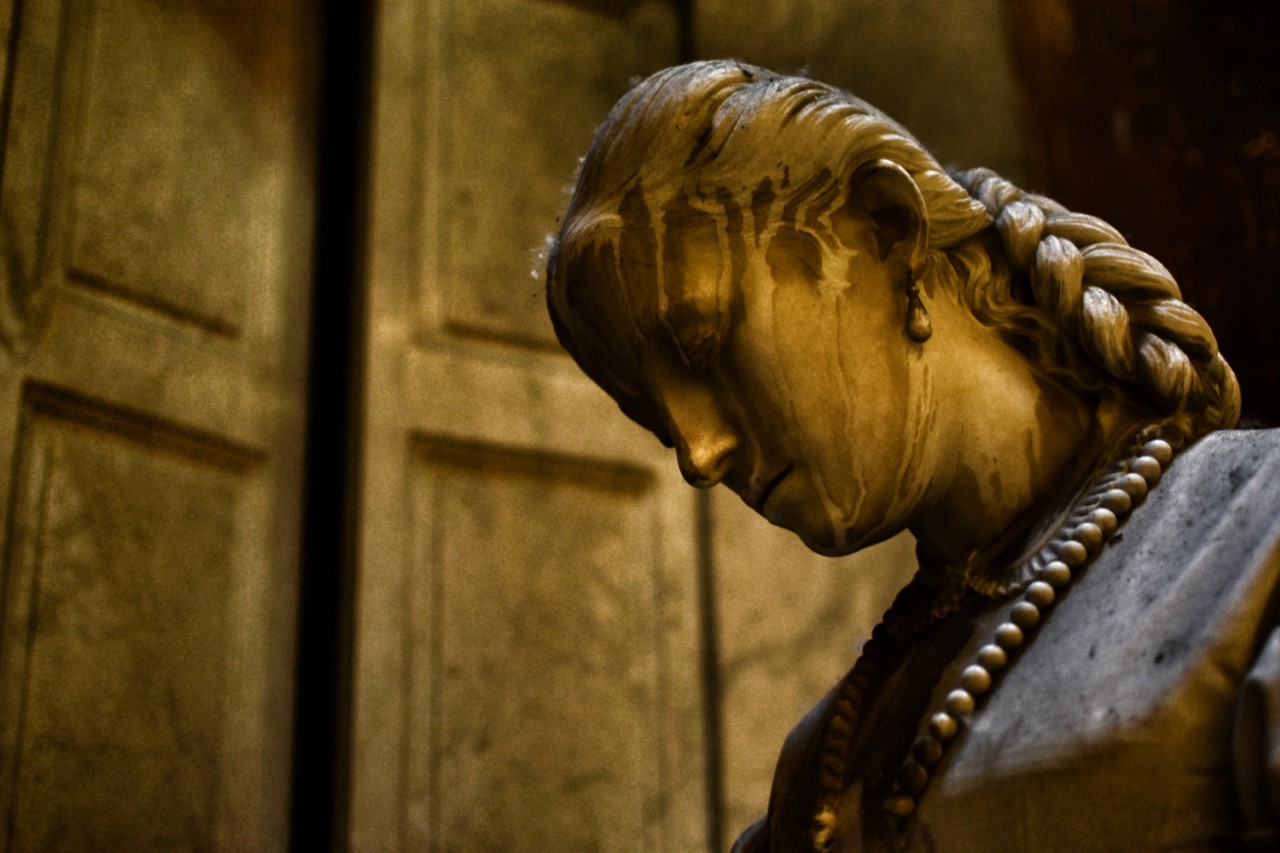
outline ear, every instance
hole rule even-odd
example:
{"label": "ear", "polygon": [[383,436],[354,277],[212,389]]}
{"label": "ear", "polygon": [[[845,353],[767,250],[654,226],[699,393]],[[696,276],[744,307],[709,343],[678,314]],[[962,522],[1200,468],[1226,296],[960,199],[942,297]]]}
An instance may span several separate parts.
{"label": "ear", "polygon": [[919,277],[924,267],[928,243],[928,223],[924,199],[918,186],[903,167],[889,160],[879,159],[863,165],[856,170],[850,182],[850,201],[860,201],[873,221],[879,248],[879,258],[883,261],[894,255],[900,255],[914,277]]}

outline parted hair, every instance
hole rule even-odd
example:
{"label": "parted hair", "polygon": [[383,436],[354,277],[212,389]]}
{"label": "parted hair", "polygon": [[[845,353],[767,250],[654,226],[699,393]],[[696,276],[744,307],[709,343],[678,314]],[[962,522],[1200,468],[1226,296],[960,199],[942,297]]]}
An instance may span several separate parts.
{"label": "parted hair", "polygon": [[[612,381],[615,371],[598,363],[616,349],[574,319],[585,289],[615,285],[634,272],[620,267],[628,253],[619,250],[627,198],[643,197],[648,207],[638,219],[661,235],[663,212],[653,204],[666,193],[682,192],[713,219],[723,246],[740,237],[751,218],[772,217],[815,227],[844,200],[842,190],[860,165],[885,158],[902,166],[920,188],[929,222],[928,265],[934,281],[955,289],[977,317],[1057,381],[1092,394],[1113,390],[1137,398],[1193,435],[1234,425],[1240,414],[1239,387],[1205,320],[1183,301],[1175,280],[1157,260],[1130,245],[1112,225],[1021,189],[988,169],[945,170],[906,130],[860,99],[833,87],[731,61],[711,61],[669,68],[639,83],[614,107],[583,161],[578,182],[548,263],[548,304],[558,337],[579,363],[624,405],[630,392]],[[658,274],[656,311],[672,311],[700,295],[678,292]],[[600,275],[601,257],[618,267]],[[718,286],[731,287],[731,264]],[[761,200],[762,181],[776,189]]]}

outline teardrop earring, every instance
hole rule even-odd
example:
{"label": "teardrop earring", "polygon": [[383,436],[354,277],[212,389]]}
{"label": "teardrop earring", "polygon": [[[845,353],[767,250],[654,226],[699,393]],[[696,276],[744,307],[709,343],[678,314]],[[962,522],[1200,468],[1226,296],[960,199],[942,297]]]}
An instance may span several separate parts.
{"label": "teardrop earring", "polygon": [[920,298],[917,282],[913,281],[907,289],[908,303],[906,323],[906,331],[909,338],[917,343],[923,343],[931,337],[932,331],[930,318]]}

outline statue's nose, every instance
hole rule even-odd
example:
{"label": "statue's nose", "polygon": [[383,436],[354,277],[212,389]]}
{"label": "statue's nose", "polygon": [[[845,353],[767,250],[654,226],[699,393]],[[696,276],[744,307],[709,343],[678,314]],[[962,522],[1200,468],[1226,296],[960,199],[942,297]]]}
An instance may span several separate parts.
{"label": "statue's nose", "polygon": [[678,442],[677,451],[681,472],[688,483],[699,488],[708,488],[722,481],[732,466],[734,454],[738,447],[738,439],[731,432],[712,432],[684,438]]}

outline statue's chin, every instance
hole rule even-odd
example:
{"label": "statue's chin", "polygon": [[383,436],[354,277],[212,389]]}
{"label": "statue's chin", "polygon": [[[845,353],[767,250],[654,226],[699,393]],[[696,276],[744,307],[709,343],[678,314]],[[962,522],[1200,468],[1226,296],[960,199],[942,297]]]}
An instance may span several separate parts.
{"label": "statue's chin", "polygon": [[853,528],[843,531],[843,536],[837,536],[827,523],[820,532],[816,530],[800,530],[782,525],[796,534],[811,551],[827,557],[843,557],[891,538],[898,530],[883,530],[860,533]]}
{"label": "statue's chin", "polygon": [[757,511],[766,520],[797,535],[809,550],[824,556],[835,557],[845,556],[889,538],[896,530],[869,529],[865,521],[858,518],[835,520],[827,511],[806,479],[792,476],[780,481]]}
{"label": "statue's chin", "polygon": [[816,543],[802,537],[801,538],[805,545],[812,551],[826,557],[839,557],[846,556],[858,550],[862,546],[845,543]]}
{"label": "statue's chin", "polygon": [[823,556],[836,557],[845,556],[863,547],[864,543],[854,541],[846,536],[837,536],[828,518],[812,519],[802,516],[796,517],[783,514],[776,517],[764,516],[773,524],[794,533],[808,549]]}

